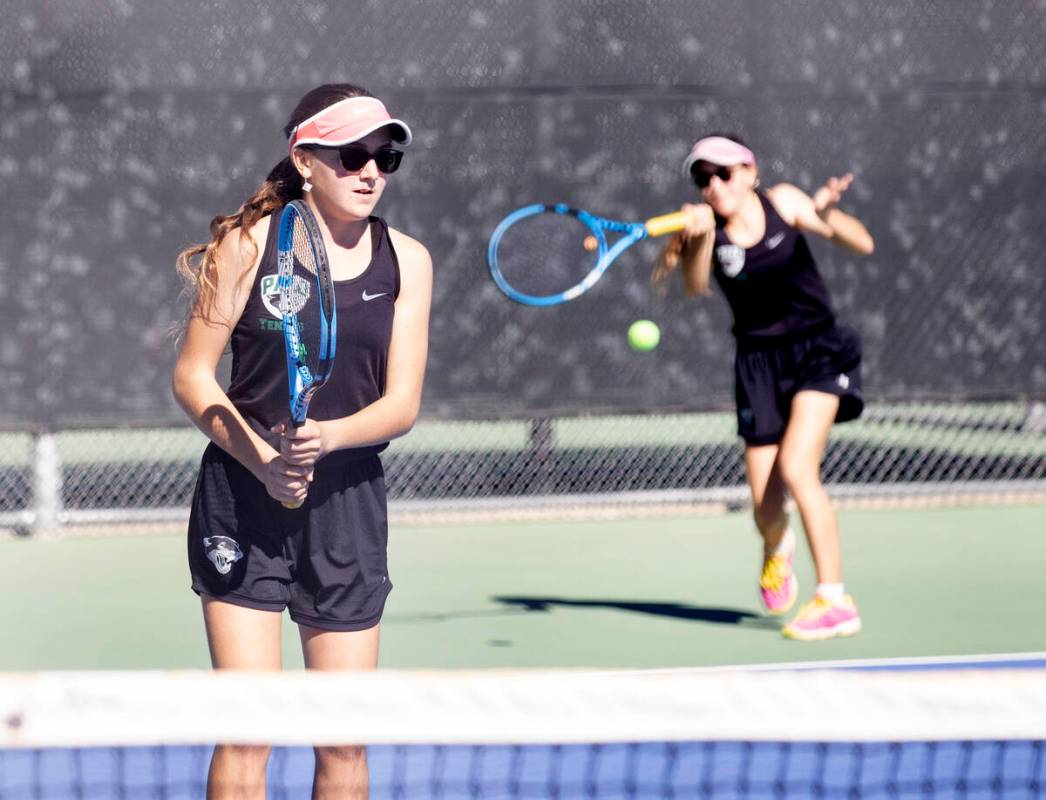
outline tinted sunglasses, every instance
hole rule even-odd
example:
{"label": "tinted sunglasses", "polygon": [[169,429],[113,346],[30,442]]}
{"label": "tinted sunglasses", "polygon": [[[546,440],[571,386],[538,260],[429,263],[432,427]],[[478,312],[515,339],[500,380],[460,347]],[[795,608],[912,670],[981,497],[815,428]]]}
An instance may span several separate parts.
{"label": "tinted sunglasses", "polygon": [[333,149],[338,151],[341,164],[348,171],[360,171],[372,158],[380,171],[387,174],[395,172],[400,166],[403,155],[403,151],[388,147],[382,147],[375,151],[371,152],[361,145],[355,144],[349,144],[334,148],[321,148],[325,149]]}
{"label": "tinted sunglasses", "polygon": [[729,181],[732,175],[733,167],[715,165],[707,162],[697,162],[691,166],[690,172],[693,180],[699,189],[706,189],[710,184],[713,176],[718,177],[721,181],[725,182]]}

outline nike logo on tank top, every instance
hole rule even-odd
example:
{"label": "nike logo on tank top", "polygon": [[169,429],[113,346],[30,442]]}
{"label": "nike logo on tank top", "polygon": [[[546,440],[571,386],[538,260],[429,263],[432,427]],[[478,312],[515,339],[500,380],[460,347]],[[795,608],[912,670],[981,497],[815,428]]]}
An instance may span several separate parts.
{"label": "nike logo on tank top", "polygon": [[[395,302],[400,286],[399,264],[384,221],[379,217],[370,217],[371,259],[363,273],[349,280],[335,281],[337,320],[336,356],[331,377],[310,402],[308,417],[317,420],[327,420],[350,415],[379,399],[385,391],[387,359],[391,336]],[[263,252],[249,298],[231,336],[232,366],[228,397],[256,432],[273,444],[278,438],[269,432],[270,427],[289,418],[287,374],[277,280],[278,211],[273,214]],[[325,458],[325,462],[354,460],[385,449],[387,444],[335,452]]]}
{"label": "nike logo on tank top", "polygon": [[835,316],[827,290],[803,234],[783,220],[765,195],[757,193],[765,215],[765,231],[760,241],[748,248],[732,244],[724,229],[725,220],[717,217],[713,258],[713,273],[733,312],[734,321],[733,332],[739,342],[770,343],[832,324]]}

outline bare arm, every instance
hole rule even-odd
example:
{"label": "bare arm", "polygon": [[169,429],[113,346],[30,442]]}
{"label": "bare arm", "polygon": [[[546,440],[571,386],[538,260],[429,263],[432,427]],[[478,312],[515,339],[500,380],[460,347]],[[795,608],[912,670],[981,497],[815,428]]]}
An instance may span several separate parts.
{"label": "bare arm", "polygon": [[[173,372],[172,393],[192,422],[212,441],[235,458],[264,483],[272,496],[279,500],[294,501],[307,489],[302,469],[283,463],[274,449],[253,431],[222,389],[216,378],[216,369],[234,328],[245,307],[261,254],[260,247],[256,256],[236,230],[228,234],[219,247],[217,290],[212,310],[207,315],[199,308],[194,310]],[[264,218],[250,231],[255,242],[265,242],[270,218]]]}
{"label": "bare arm", "polygon": [[712,266],[712,255],[715,239],[715,218],[711,207],[706,203],[696,204],[684,204],[681,209],[685,219],[685,229],[668,237],[659,255],[652,274],[653,283],[665,282],[676,269],[681,269],[686,293],[690,296],[709,294],[709,284]]}
{"label": "bare arm", "polygon": [[412,428],[419,412],[428,345],[428,326],[432,287],[432,267],[430,255],[421,244],[397,231],[389,230],[399,258],[402,285],[396,302],[387,366],[386,387],[384,396],[348,417],[319,422],[309,420],[295,431],[286,433],[280,451],[288,462],[310,467],[326,454],[335,450],[379,444],[403,435]]}
{"label": "bare arm", "polygon": [[840,177],[832,177],[811,196],[791,184],[779,184],[769,189],[767,193],[776,208],[786,222],[805,231],[816,234],[856,254],[869,256],[874,250],[874,241],[864,225],[856,218],[840,210],[837,204],[854,179],[851,173]]}

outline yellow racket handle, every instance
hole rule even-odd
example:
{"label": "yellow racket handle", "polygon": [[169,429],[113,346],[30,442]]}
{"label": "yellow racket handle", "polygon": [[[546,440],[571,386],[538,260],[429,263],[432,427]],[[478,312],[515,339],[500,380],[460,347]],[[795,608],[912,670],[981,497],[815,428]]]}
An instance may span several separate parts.
{"label": "yellow racket handle", "polygon": [[685,214],[682,212],[676,212],[651,218],[645,222],[645,227],[649,236],[660,236],[676,232],[685,228]]}

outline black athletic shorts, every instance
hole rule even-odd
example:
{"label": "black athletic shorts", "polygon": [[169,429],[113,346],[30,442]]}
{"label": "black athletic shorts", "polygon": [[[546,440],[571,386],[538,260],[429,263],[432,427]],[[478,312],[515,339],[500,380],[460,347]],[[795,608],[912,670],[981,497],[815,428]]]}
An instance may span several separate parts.
{"label": "black athletic shorts", "polygon": [[739,340],[735,361],[735,392],[739,435],[750,445],[774,444],[780,441],[787,425],[793,396],[801,390],[814,390],[840,396],[840,403],[835,422],[843,422],[856,419],[863,410],[860,369],[861,351],[859,335],[849,327],[831,324],[808,334],[768,345]]}
{"label": "black athletic shorts", "polygon": [[188,552],[193,591],[201,595],[260,610],[281,611],[288,608],[293,621],[321,629],[337,631],[365,630],[379,623],[391,585],[387,570],[387,517],[384,475],[379,456],[372,454],[351,462],[330,457],[317,463],[308,497],[301,509],[288,509],[268,495],[263,484],[234,458],[212,443],[205,451],[192,504],[188,536]]}

